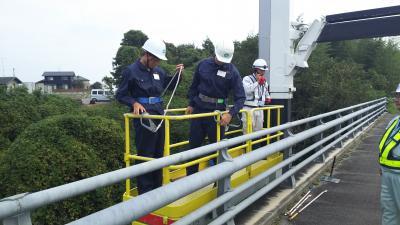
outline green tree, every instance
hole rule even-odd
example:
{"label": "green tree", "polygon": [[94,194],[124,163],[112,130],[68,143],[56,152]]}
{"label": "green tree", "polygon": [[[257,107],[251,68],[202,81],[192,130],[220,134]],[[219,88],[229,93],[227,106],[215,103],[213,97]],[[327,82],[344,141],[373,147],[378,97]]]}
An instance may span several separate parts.
{"label": "green tree", "polygon": [[141,48],[145,42],[148,38],[142,31],[136,30],[131,30],[125,33],[121,43],[121,45],[129,46],[133,46],[139,48]]}
{"label": "green tree", "polygon": [[393,83],[397,83],[400,82],[400,78],[399,74],[400,68],[400,54],[398,45],[390,41],[385,41],[381,39],[363,39],[361,40],[345,41],[329,43],[329,55],[337,61],[355,62],[356,63],[361,64],[365,72],[362,76],[364,76],[364,80],[370,82],[374,89],[385,92],[388,96],[393,88]]}
{"label": "green tree", "polygon": [[327,50],[327,54],[328,52],[329,56],[334,58],[340,61],[348,61],[348,60],[352,61],[353,59],[353,54],[354,56],[356,46],[355,41],[339,41],[335,42],[331,42],[327,44],[329,48]]}
{"label": "green tree", "polygon": [[135,61],[140,55],[140,49],[148,38],[142,31],[136,30],[131,30],[125,33],[119,48],[115,57],[112,64],[114,70],[111,74],[113,79],[107,81],[112,81],[112,85],[118,86],[121,81],[122,77],[122,72],[124,68]]}
{"label": "green tree", "polygon": [[114,84],[118,86],[122,79],[122,72],[128,65],[132,64],[135,60],[139,58],[140,54],[140,50],[136,47],[123,45],[118,49],[115,59],[114,57],[113,65],[114,71],[110,73],[112,74],[114,80]]}
{"label": "green tree", "polygon": [[202,46],[203,50],[203,54],[207,57],[213,56],[214,54],[214,47],[212,42],[207,36],[206,40],[203,41]]}
{"label": "green tree", "polygon": [[106,89],[112,94],[114,94],[114,90],[113,86],[114,82],[113,83],[113,78],[108,76],[104,76],[102,80],[106,86]]}
{"label": "green tree", "polygon": [[90,86],[91,89],[102,89],[103,88],[101,83],[97,81],[98,82],[96,82],[91,85]]}
{"label": "green tree", "polygon": [[310,69],[300,71],[295,77],[295,85],[297,89],[294,96],[293,102],[294,114],[294,118],[303,118],[326,112],[374,99],[384,95],[382,91],[374,89],[362,65],[352,62],[352,60],[346,61],[340,60],[330,57],[330,44],[320,44],[311,56],[309,60]]}
{"label": "green tree", "polygon": [[235,50],[234,55],[232,60],[233,64],[235,64],[238,69],[240,73],[240,74],[245,75],[249,74],[251,71],[251,66],[254,60],[258,58],[258,36],[248,36],[245,41],[239,42],[235,42]]}
{"label": "green tree", "polygon": [[193,44],[185,44],[179,45],[176,47],[172,44],[168,44],[167,47],[167,51],[168,63],[171,64],[175,65],[181,63],[182,63],[187,67],[192,67],[198,62],[202,59],[206,57],[201,49],[196,48]]}

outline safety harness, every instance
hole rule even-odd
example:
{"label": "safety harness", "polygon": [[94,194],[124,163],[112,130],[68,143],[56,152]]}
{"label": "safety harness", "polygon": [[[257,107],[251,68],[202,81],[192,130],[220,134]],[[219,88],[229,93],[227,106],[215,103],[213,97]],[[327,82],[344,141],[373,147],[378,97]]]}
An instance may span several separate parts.
{"label": "safety harness", "polygon": [[[142,98],[143,101],[147,101],[149,105],[150,104],[155,104],[161,102],[162,102],[162,97],[166,92],[166,91],[172,82],[175,78],[175,76],[178,76],[177,79],[176,83],[169,100],[165,109],[164,112],[163,116],[165,116],[169,107],[170,104],[173,98],[179,82],[181,77],[182,69],[182,67],[180,67],[179,71],[176,73],[174,75],[162,93],[160,97],[156,97]],[[150,115],[147,113],[143,113],[140,119],[141,125],[150,131],[154,133],[156,133],[161,126],[164,121],[164,119],[162,119],[160,123],[157,126],[152,119],[148,119],[149,121],[149,125],[146,125],[143,121],[143,116]],[[141,98],[139,98],[138,97],[139,103]]]}

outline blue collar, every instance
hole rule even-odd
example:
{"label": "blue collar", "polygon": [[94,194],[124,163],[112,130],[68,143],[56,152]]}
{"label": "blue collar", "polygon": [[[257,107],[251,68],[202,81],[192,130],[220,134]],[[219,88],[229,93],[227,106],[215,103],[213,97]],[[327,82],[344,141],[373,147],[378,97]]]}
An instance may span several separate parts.
{"label": "blue collar", "polygon": [[215,60],[215,57],[211,57],[209,58],[208,59],[208,63],[209,63],[217,69],[220,70],[224,71],[228,71],[229,67],[229,63],[225,63],[221,65],[217,64]]}

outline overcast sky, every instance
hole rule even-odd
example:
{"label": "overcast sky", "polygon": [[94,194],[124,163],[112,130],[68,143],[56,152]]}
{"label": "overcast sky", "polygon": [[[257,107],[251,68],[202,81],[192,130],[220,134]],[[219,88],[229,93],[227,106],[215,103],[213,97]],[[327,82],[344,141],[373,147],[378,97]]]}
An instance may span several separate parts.
{"label": "overcast sky", "polygon": [[[243,40],[250,34],[258,34],[258,0],[204,0],[200,1],[186,0],[148,0],[144,1],[124,0],[25,0],[0,0],[0,76],[12,76],[14,67],[16,76],[25,82],[35,82],[41,80],[43,71],[73,71],[77,74],[90,79],[91,83],[99,81],[112,70],[112,59],[115,55],[124,33],[132,29],[142,31],[149,36],[156,36],[175,44],[192,43],[199,46],[206,37],[228,38],[239,41]],[[307,23],[324,15],[396,5],[400,5],[400,0],[291,0],[291,19],[294,20],[299,14],[304,13],[304,18]]]}

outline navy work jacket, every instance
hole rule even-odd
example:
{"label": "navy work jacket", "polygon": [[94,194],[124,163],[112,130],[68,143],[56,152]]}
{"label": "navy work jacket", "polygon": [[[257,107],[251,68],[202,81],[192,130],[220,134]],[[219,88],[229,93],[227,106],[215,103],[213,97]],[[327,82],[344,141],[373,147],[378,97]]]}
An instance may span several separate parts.
{"label": "navy work jacket", "polygon": [[[153,69],[148,68],[140,62],[139,58],[136,62],[130,65],[125,69],[123,70],[122,75],[123,79],[118,89],[116,94],[116,98],[119,102],[128,106],[133,110],[132,105],[137,102],[139,97],[161,97],[161,95],[164,90],[173,77],[171,76],[167,76],[165,72],[159,67],[156,67]],[[162,102],[151,104],[141,103],[148,112],[156,113],[161,114],[164,112]],[[168,89],[172,90],[175,86],[178,77],[177,75],[168,88]]]}
{"label": "navy work jacket", "polygon": [[214,58],[208,58],[201,61],[196,68],[193,79],[193,81],[188,91],[189,105],[202,110],[207,110],[211,111],[216,110],[225,110],[225,104],[219,104],[204,102],[199,98],[199,94],[201,94],[213,98],[227,99],[230,92],[234,93],[233,94],[234,106],[228,111],[232,116],[236,115],[243,106],[245,99],[246,99],[241,77],[236,67],[230,63],[219,65],[216,63]]}

